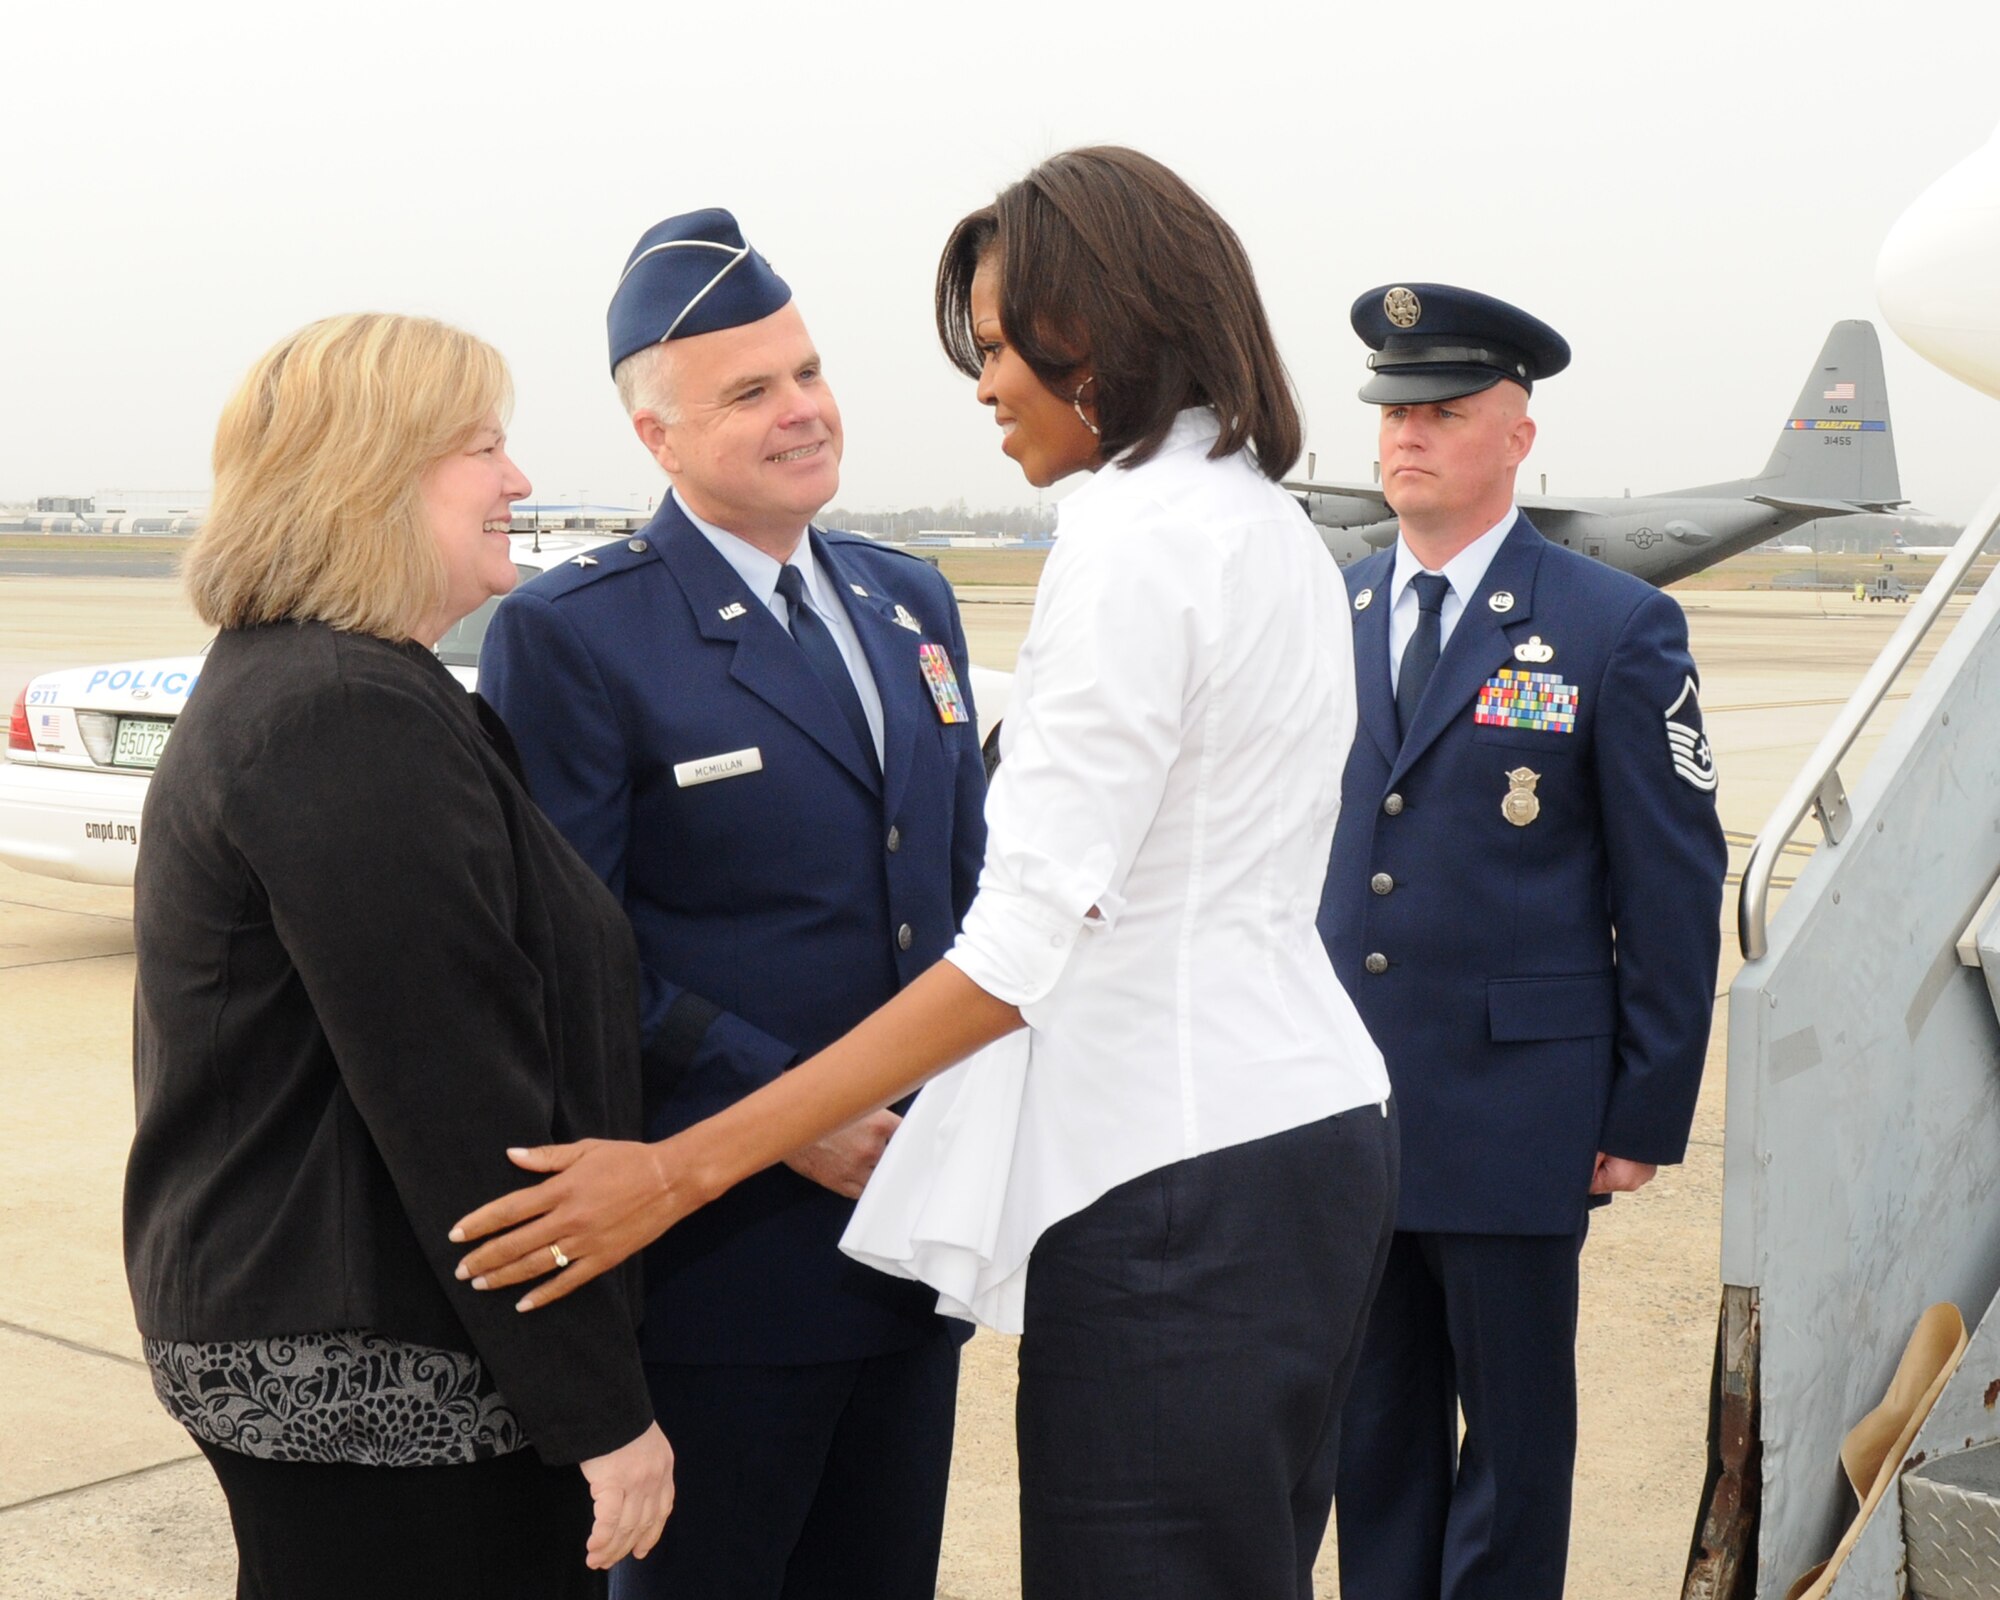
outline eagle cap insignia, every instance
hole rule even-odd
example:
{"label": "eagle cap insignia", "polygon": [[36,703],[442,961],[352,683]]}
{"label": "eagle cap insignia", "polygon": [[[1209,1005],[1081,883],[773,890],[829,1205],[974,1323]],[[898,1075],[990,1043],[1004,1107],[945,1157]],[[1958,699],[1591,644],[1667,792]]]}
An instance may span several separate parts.
{"label": "eagle cap insignia", "polygon": [[1397,286],[1388,290],[1384,297],[1383,305],[1384,313],[1390,323],[1398,329],[1408,329],[1414,327],[1420,319],[1422,312],[1421,303],[1417,295],[1406,286]]}
{"label": "eagle cap insignia", "polygon": [[1506,821],[1517,827],[1525,827],[1536,821],[1540,811],[1540,803],[1535,791],[1540,775],[1523,765],[1506,773],[1511,788],[1501,802],[1502,814]]}

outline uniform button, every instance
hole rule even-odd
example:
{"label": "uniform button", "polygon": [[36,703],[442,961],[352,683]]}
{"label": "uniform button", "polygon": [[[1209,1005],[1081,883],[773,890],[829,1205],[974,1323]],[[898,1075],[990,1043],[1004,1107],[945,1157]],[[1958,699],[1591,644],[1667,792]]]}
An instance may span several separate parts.
{"label": "uniform button", "polygon": [[1365,969],[1370,975],[1379,975],[1385,973],[1388,969],[1389,963],[1387,957],[1380,953],[1371,953],[1366,958],[1364,963]]}
{"label": "uniform button", "polygon": [[900,850],[900,832],[897,826],[892,825],[887,832],[886,847],[891,854]]}
{"label": "uniform button", "polygon": [[1384,873],[1377,873],[1370,879],[1370,887],[1375,894],[1385,896],[1392,892],[1395,886],[1395,882],[1391,875]]}
{"label": "uniform button", "polygon": [[1383,812],[1390,816],[1397,816],[1401,814],[1404,808],[1404,799],[1399,793],[1390,793],[1383,802]]}
{"label": "uniform button", "polygon": [[906,923],[900,926],[896,936],[898,947],[902,950],[906,951],[910,949],[913,943],[913,931],[910,925]]}

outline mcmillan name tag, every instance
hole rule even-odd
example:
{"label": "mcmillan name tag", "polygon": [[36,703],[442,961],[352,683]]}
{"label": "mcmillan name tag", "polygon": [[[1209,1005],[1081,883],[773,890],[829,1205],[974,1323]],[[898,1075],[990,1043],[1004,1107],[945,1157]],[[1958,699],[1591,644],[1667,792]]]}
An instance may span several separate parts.
{"label": "mcmillan name tag", "polygon": [[685,788],[759,771],[762,767],[761,751],[757,746],[677,764],[673,769],[676,785]]}

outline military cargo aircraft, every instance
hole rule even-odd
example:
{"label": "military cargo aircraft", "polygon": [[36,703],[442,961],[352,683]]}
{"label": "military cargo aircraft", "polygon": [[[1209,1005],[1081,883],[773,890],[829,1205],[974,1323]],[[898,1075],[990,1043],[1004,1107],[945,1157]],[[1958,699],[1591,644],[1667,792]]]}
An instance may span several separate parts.
{"label": "military cargo aircraft", "polygon": [[[1758,477],[1639,497],[1579,498],[1518,495],[1518,504],[1547,538],[1663,586],[1818,519],[1891,510],[1906,504],[1901,495],[1879,340],[1870,321],[1836,322],[1781,431],[1770,460]],[[1398,524],[1380,486],[1288,481],[1341,566],[1393,542]]]}

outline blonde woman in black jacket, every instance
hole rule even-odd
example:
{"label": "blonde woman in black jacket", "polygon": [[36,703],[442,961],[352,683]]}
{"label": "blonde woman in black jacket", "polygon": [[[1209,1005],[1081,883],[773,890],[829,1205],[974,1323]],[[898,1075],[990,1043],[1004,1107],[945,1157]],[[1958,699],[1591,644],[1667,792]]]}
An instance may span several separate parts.
{"label": "blonde woman in black jacket", "polygon": [[215,447],[215,505],[185,564],[194,608],[221,631],[149,789],[135,892],[137,1129],[125,1187],[127,1269],[157,1393],[211,1461],[229,1502],[240,1558],[239,1596],[560,1596],[601,1594],[609,1565],[652,1547],[671,1503],[671,1452],[653,1419],[634,1336],[635,1285],[611,1274],[547,1318],[525,1318],[456,1282],[451,1222],[507,1179],[506,1147],[640,1132],[636,960],[624,912],[528,799],[500,723],[450,676],[430,648],[453,623],[515,582],[506,528],[529,484],[505,453],[506,369],[495,351],[462,332],[422,318],[356,314],[315,323],[266,354],[224,410]]}

